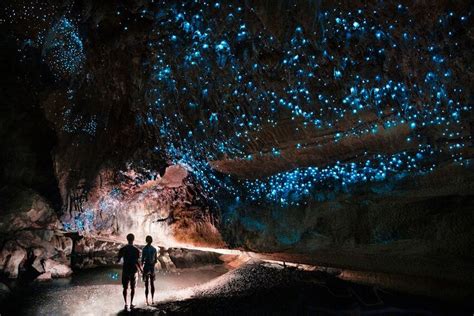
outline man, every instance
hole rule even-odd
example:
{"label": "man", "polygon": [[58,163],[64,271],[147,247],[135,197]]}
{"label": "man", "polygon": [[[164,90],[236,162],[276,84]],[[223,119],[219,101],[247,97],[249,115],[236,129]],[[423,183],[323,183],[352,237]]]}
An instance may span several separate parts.
{"label": "man", "polygon": [[157,262],[157,250],[151,244],[153,240],[151,236],[147,236],[146,241],[147,245],[143,249],[142,253],[143,275],[143,280],[145,283],[145,288],[146,304],[149,305],[148,299],[149,287],[149,283],[151,288],[151,303],[154,304],[154,295],[155,289],[154,285],[155,275],[155,265]]}
{"label": "man", "polygon": [[135,290],[137,275],[138,270],[142,271],[142,269],[139,261],[140,255],[140,251],[133,245],[134,239],[134,234],[128,234],[127,237],[128,244],[120,249],[118,255],[117,263],[123,258],[122,282],[123,288],[123,295],[125,303],[124,309],[127,310],[127,291],[129,283],[131,289],[130,308],[133,309],[134,308],[133,301]]}

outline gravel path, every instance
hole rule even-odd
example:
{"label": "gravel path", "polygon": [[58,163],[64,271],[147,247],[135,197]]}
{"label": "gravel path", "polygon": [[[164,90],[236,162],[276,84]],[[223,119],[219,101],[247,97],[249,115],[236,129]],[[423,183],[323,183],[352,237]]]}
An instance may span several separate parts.
{"label": "gravel path", "polygon": [[325,271],[306,271],[274,264],[265,263],[256,261],[251,261],[242,266],[208,282],[189,289],[193,294],[188,298],[178,301],[161,302],[148,310],[138,309],[134,314],[175,315],[196,314],[217,315],[456,315],[468,311],[468,308],[448,304],[444,304],[424,298],[394,293],[373,287],[361,285],[344,281]]}

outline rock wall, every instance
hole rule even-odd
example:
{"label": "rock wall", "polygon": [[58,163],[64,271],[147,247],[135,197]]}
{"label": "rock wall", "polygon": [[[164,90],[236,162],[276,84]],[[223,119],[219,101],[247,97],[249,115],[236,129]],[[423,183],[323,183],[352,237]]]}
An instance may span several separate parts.
{"label": "rock wall", "polygon": [[356,248],[365,245],[389,245],[398,241],[411,240],[415,243],[420,242],[431,251],[471,258],[474,256],[469,245],[472,241],[472,236],[469,232],[474,214],[473,202],[474,182],[473,169],[454,165],[446,165],[431,173],[417,176],[410,176],[394,181],[387,181],[374,185],[359,186],[351,192],[337,191],[329,191],[318,194],[307,206],[280,208],[263,205],[250,204],[223,215],[229,224],[228,239],[238,238],[237,244],[244,244],[251,249],[259,251],[316,251],[323,248]]}
{"label": "rock wall", "polygon": [[[119,249],[125,245],[115,241],[98,239],[89,237],[79,239],[75,244],[72,257],[73,263],[73,267],[79,269],[92,268],[100,266],[110,266],[117,265],[117,256]],[[197,267],[206,265],[223,263],[219,258],[219,254],[203,251],[178,248],[169,248],[154,246],[158,248],[158,261],[155,267],[158,270],[170,270]],[[144,247],[140,245],[136,245],[140,250]]]}
{"label": "rock wall", "polygon": [[447,165],[431,173],[421,176],[409,176],[398,181],[382,183],[359,188],[352,192],[329,192],[320,195],[305,207],[271,208],[255,205],[240,209],[224,215],[224,219],[229,225],[223,232],[224,238],[233,246],[240,246],[261,253],[270,253],[277,260],[351,269],[357,271],[381,272],[396,277],[420,277],[428,288],[434,279],[440,284],[448,282],[464,288],[471,288],[474,283],[474,272],[471,265],[474,260],[472,225],[474,221],[474,174],[473,169],[454,165]]}
{"label": "rock wall", "polygon": [[176,165],[166,168],[164,175],[152,174],[147,170],[138,171],[131,169],[119,172],[107,171],[101,172],[85,196],[83,200],[72,202],[72,206],[60,217],[66,231],[74,231],[86,236],[115,238],[124,241],[127,233],[133,233],[138,243],[144,244],[146,235],[151,235],[157,244],[169,247],[190,244],[223,247],[224,243],[216,227],[217,219],[206,204],[206,200],[199,192],[183,167]]}
{"label": "rock wall", "polygon": [[[9,196],[8,203],[4,205],[5,209],[1,210],[0,217],[1,232],[0,237],[0,273],[9,278],[25,277],[26,279],[39,277],[43,279],[54,277],[64,277],[72,274],[69,257],[72,250],[72,240],[63,234],[62,226],[58,219],[55,211],[44,197],[30,190],[16,190],[7,195],[5,187],[1,194]],[[10,187],[10,191],[14,188]]]}

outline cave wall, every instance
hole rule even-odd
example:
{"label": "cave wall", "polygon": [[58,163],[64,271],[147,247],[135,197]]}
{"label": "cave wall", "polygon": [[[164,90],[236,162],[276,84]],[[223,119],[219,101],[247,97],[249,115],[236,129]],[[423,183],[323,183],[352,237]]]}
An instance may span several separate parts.
{"label": "cave wall", "polygon": [[2,24],[2,36],[0,40],[1,53],[0,58],[1,86],[0,120],[0,277],[16,278],[20,276],[27,278],[34,278],[41,274],[49,278],[69,275],[72,271],[69,266],[69,258],[72,248],[72,240],[61,233],[62,225],[58,218],[57,213],[61,205],[61,199],[53,163],[54,159],[52,153],[58,141],[56,133],[41,108],[40,103],[42,90],[49,80],[47,73],[37,58],[38,50],[28,51],[18,59],[18,47],[12,34],[6,30]]}
{"label": "cave wall", "polygon": [[57,137],[40,106],[40,94],[43,83],[40,77],[42,73],[41,66],[34,57],[34,53],[28,54],[23,57],[29,62],[20,62],[17,57],[17,47],[12,37],[2,37],[1,42],[2,52],[1,57],[1,92],[2,100],[0,108],[0,145],[2,149],[0,156],[0,176],[2,187],[7,184],[21,187],[32,188],[47,197],[55,206],[59,207],[60,199],[57,180],[54,173],[52,152],[57,143]]}
{"label": "cave wall", "polygon": [[204,197],[200,195],[187,170],[180,165],[174,165],[167,168],[162,176],[156,173],[151,174],[145,170],[138,171],[131,169],[117,173],[111,170],[102,170],[85,199],[80,204],[80,209],[73,205],[70,211],[66,211],[61,217],[61,221],[67,231],[73,231],[89,237],[115,239],[124,243],[127,234],[133,232],[138,243],[144,244],[146,235],[153,236],[157,244],[168,247],[185,245],[223,247],[225,243],[216,227],[218,220],[210,210]]}
{"label": "cave wall", "polygon": [[473,195],[473,170],[454,165],[447,165],[432,173],[422,176],[409,176],[398,181],[389,181],[359,188],[351,192],[333,192],[320,193],[307,206],[281,208],[261,205],[249,205],[233,208],[222,217],[227,226],[222,231],[224,238],[231,247],[241,247],[259,253],[265,253],[265,259],[335,267],[371,273],[382,273],[378,282],[407,278],[407,287],[411,288],[412,278],[419,278],[420,284],[425,284],[429,290],[424,290],[423,295],[434,295],[432,283],[458,285],[463,293],[470,293],[474,279],[472,264],[474,259],[472,225],[474,218]]}
{"label": "cave wall", "polygon": [[472,234],[469,233],[474,214],[472,205],[473,175],[472,169],[466,169],[458,166],[448,165],[430,174],[422,176],[408,176],[403,179],[358,188],[356,191],[335,193],[331,191],[319,194],[313,201],[304,207],[272,208],[254,205],[241,209],[237,208],[231,213],[224,215],[224,219],[230,222],[227,238],[256,251],[275,252],[288,251],[298,253],[316,252],[320,250],[359,249],[363,251],[373,247],[379,247],[386,250],[392,248],[402,254],[433,255],[451,257],[462,257],[472,261]]}

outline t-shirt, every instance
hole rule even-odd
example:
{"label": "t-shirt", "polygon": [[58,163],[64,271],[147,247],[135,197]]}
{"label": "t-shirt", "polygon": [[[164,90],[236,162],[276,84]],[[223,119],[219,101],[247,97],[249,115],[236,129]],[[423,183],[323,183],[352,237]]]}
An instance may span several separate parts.
{"label": "t-shirt", "polygon": [[157,261],[157,252],[156,248],[150,245],[146,245],[143,249],[142,254],[142,263],[143,263],[145,267],[154,267],[154,266]]}
{"label": "t-shirt", "polygon": [[132,245],[126,245],[119,250],[118,259],[123,258],[123,272],[126,273],[136,273],[138,269],[137,265],[139,262],[140,253],[139,249]]}

